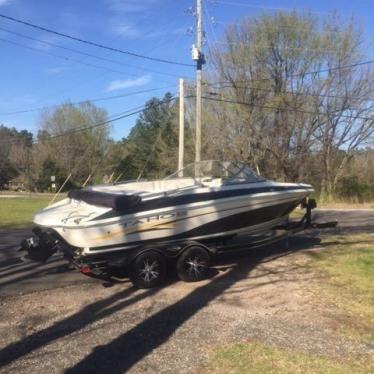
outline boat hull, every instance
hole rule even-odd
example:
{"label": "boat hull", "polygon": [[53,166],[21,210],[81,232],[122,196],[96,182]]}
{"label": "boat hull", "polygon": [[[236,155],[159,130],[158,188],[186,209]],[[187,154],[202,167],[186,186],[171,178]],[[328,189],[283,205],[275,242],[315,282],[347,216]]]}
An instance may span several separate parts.
{"label": "boat hull", "polygon": [[84,226],[64,226],[52,227],[70,246],[83,248],[83,254],[87,255],[130,248],[148,243],[164,241],[166,242],[192,239],[201,240],[245,232],[250,234],[268,230],[283,222],[294,208],[310,193],[306,190],[298,190],[252,194],[211,201],[202,201],[190,204],[166,207],[156,210],[147,211],[95,221]]}

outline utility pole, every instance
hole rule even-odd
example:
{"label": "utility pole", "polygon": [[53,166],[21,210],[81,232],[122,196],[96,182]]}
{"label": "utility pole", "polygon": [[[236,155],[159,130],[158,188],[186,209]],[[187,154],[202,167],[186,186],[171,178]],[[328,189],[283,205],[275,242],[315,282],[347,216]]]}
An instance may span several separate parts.
{"label": "utility pole", "polygon": [[180,78],[179,81],[179,143],[178,164],[179,176],[183,178],[183,171],[180,170],[183,169],[184,159],[184,79]]}
{"label": "utility pole", "polygon": [[204,56],[202,52],[202,0],[196,0],[196,45],[193,46],[192,51],[192,59],[196,61],[196,125],[196,129],[195,160],[198,163],[201,159],[201,95],[202,73],[202,66],[205,62]]}

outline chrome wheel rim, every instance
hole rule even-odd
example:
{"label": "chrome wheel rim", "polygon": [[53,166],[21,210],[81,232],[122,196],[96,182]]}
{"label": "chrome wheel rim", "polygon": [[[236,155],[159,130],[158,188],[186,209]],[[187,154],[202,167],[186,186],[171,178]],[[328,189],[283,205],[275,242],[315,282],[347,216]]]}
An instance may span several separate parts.
{"label": "chrome wheel rim", "polygon": [[194,256],[196,257],[191,257],[185,260],[185,266],[188,274],[193,276],[197,278],[201,276],[203,272],[206,267],[206,263],[202,260],[201,261],[200,256]]}
{"label": "chrome wheel rim", "polygon": [[147,283],[149,283],[154,280],[158,278],[160,274],[158,262],[156,260],[150,261],[148,260],[150,259],[145,259],[143,262],[142,266],[139,271],[139,274],[142,279]]}

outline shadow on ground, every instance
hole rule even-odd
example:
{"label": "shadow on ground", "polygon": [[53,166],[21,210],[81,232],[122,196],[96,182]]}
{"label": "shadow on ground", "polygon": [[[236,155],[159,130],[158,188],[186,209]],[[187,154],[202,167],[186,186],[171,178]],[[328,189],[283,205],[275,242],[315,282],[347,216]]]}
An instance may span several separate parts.
{"label": "shadow on ground", "polygon": [[[254,268],[262,263],[273,261],[280,257],[287,256],[300,250],[316,246],[320,242],[318,238],[300,236],[289,239],[288,245],[281,243],[260,249],[252,250],[234,256],[226,254],[217,259],[216,264],[227,268],[224,272],[210,279],[208,283],[204,283],[196,288],[184,297],[147,318],[106,345],[95,347],[91,353],[71,368],[67,369],[66,373],[91,373],[95,372],[112,373],[122,373],[129,369],[152,351],[163,344],[176,330],[199,311],[239,281],[248,277]],[[137,291],[133,288],[128,288],[123,291],[89,305],[71,316],[66,318],[43,330],[34,333],[17,342],[11,344],[0,350],[0,365],[4,366],[61,338],[77,332],[95,322],[111,315],[150,296],[156,295],[160,290],[156,289],[144,291]],[[276,280],[271,280],[267,282],[275,284]],[[266,273],[260,276],[266,277]]]}

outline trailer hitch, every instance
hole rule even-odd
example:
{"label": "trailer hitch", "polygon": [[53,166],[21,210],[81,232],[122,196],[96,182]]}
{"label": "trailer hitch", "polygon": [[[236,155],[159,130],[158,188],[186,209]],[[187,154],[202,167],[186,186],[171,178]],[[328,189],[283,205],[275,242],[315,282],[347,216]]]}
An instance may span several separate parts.
{"label": "trailer hitch", "polygon": [[305,198],[300,204],[302,209],[306,209],[306,211],[302,219],[298,222],[296,226],[304,228],[311,228],[318,229],[331,228],[335,228],[339,222],[335,220],[327,222],[314,222],[312,219],[312,210],[316,208],[317,206],[316,200],[314,199],[308,198],[310,199]]}

